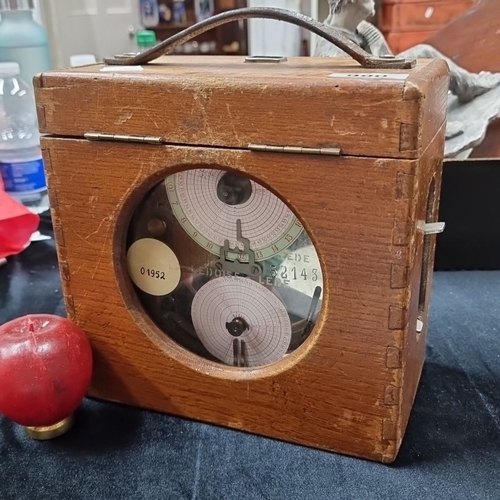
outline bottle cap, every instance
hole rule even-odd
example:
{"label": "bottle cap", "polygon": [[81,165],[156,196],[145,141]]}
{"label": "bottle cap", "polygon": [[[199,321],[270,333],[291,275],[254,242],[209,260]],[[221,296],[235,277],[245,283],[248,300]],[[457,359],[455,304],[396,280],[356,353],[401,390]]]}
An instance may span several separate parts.
{"label": "bottle cap", "polygon": [[96,62],[96,57],[92,54],[75,54],[70,56],[70,63],[71,67],[83,66],[86,65],[95,64]]}
{"label": "bottle cap", "polygon": [[4,63],[0,63],[0,77],[15,76],[20,74],[20,65],[16,62],[2,62]]}
{"label": "bottle cap", "polygon": [[156,35],[154,31],[148,30],[140,30],[142,31],[137,31],[136,36],[136,42],[138,46],[152,46],[156,44]]}
{"label": "bottle cap", "polygon": [[0,0],[0,11],[5,10],[34,10],[34,0]]}

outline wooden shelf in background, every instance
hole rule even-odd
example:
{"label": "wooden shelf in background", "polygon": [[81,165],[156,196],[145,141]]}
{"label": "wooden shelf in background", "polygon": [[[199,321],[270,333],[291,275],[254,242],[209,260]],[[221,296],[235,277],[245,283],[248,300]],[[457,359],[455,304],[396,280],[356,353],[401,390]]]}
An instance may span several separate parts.
{"label": "wooden shelf in background", "polygon": [[188,22],[184,23],[160,23],[156,26],[149,29],[156,30],[180,30],[185,29],[191,26],[196,23],[191,22]]}
{"label": "wooden shelf in background", "polygon": [[[230,23],[217,26],[210,30],[195,37],[192,41],[197,48],[199,44],[207,42],[211,44],[215,43],[215,49],[208,52],[202,52],[197,49],[186,53],[215,54],[234,54],[247,55],[247,28],[246,21],[243,22],[243,28],[240,23]],[[185,0],[186,13],[187,21],[182,23],[168,22],[162,21],[157,26],[149,28],[156,33],[157,39],[160,42],[174,35],[179,32],[196,24],[195,17],[195,0]],[[230,10],[247,6],[246,0],[214,0],[215,14]],[[173,0],[160,0],[160,3],[172,8],[172,4]],[[233,43],[237,44],[239,50],[227,50]]]}

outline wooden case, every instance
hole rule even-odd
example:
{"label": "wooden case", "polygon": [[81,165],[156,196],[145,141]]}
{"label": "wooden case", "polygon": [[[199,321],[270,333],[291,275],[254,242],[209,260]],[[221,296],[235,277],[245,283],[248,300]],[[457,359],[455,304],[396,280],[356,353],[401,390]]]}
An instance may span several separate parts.
{"label": "wooden case", "polygon": [[[448,85],[448,69],[443,61],[419,61],[415,68],[406,70],[366,70],[350,59],[299,58],[276,64],[250,64],[243,57],[205,56],[170,56],[144,66],[142,71],[103,72],[100,65],[43,73],[34,80],[50,198],[67,314],[87,332],[94,350],[95,366],[89,395],[332,451],[384,462],[395,460],[406,427],[424,361],[435,235],[424,235],[425,223],[434,221],[438,210]],[[280,197],[299,218],[317,250],[324,278],[323,306],[313,332],[297,350],[277,363],[257,368],[238,368],[207,361],[185,350],[158,329],[138,302],[124,260],[126,233],[133,209],[154,184],[172,173],[194,165],[245,173]],[[274,151],[261,146],[293,147]]]}

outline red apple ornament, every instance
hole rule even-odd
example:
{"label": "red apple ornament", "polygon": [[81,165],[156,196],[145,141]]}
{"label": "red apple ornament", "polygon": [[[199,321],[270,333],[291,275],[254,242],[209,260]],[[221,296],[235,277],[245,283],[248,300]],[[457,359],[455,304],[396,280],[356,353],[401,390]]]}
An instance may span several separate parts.
{"label": "red apple ornament", "polygon": [[89,386],[92,369],[92,353],[89,341],[83,331],[72,321],[58,316],[45,314],[23,316],[0,326],[0,414],[25,427],[29,435],[36,439],[48,439],[61,435],[69,429],[72,419],[72,415],[81,402]]}

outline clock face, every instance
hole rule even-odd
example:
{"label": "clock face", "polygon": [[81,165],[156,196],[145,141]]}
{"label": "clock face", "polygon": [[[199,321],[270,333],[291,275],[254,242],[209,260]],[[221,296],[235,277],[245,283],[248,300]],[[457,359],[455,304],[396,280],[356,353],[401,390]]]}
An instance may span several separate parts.
{"label": "clock face", "polygon": [[[219,170],[197,169],[174,174],[166,179],[167,193],[174,215],[191,237],[207,250],[217,256],[228,239],[230,248],[243,252],[244,246],[237,236],[238,232],[237,225],[239,220],[257,261],[266,260],[278,254],[296,240],[302,232],[302,225],[284,203],[264,187],[249,179],[233,173]],[[229,256],[234,260],[238,255],[232,251]]]}
{"label": "clock face", "polygon": [[316,251],[301,223],[287,205],[267,188],[242,174],[220,169],[192,168],[169,176],[152,188],[135,210],[128,229],[126,255],[128,273],[142,306],[161,331],[187,350],[211,361],[240,368],[262,366],[277,362],[298,348],[311,333],[321,308],[323,287],[322,273]]}

